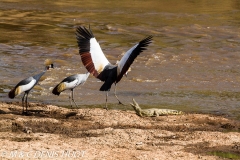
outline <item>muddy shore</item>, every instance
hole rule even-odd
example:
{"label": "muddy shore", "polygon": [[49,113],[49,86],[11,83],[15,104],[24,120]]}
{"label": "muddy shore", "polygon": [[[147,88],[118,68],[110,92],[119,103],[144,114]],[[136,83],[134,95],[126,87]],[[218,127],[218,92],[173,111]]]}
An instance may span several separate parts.
{"label": "muddy shore", "polygon": [[226,118],[222,116],[210,115],[206,114],[186,113],[182,115],[174,115],[154,117],[140,117],[136,115],[134,111],[112,110],[107,111],[101,108],[87,109],[69,109],[52,105],[38,104],[30,103],[30,114],[26,116],[21,114],[22,106],[17,103],[8,103],[0,102],[0,159],[102,159],[108,160],[117,159],[138,159],[142,160],[173,159],[209,159],[207,160],[229,158],[236,159],[240,159],[240,125],[239,121]]}

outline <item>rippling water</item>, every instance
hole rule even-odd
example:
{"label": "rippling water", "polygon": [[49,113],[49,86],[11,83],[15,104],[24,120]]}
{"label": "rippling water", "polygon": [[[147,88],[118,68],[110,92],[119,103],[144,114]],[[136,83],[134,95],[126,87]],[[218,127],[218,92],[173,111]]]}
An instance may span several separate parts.
{"label": "rippling water", "polygon": [[[154,35],[154,42],[134,61],[131,72],[118,85],[118,96],[127,105],[133,97],[144,107],[172,108],[187,111],[223,114],[240,119],[240,89],[239,85],[240,77],[239,55],[240,45],[240,2],[236,0],[201,0],[197,1],[177,0],[160,1],[156,0],[144,1],[129,1],[125,0],[119,1],[98,1],[94,0],[86,1],[55,1],[51,0],[43,1],[2,0],[0,4],[0,64],[1,68],[0,73],[0,97],[2,101],[21,101],[21,95],[13,100],[8,99],[7,94],[20,80],[41,72],[44,68],[44,59],[49,58],[54,59],[56,68],[46,73],[40,83],[29,95],[29,101],[63,105],[69,105],[68,99],[69,91],[62,93],[59,97],[51,94],[52,88],[64,78],[73,74],[86,72],[79,55],[75,35],[75,29],[77,25],[91,26],[93,32],[110,62],[114,63],[121,58],[124,53],[137,42],[148,35]],[[105,93],[98,91],[102,83],[91,75],[86,84],[80,88],[75,89],[76,100],[79,105],[88,106],[103,106],[105,99]],[[118,102],[113,95],[114,85],[109,95],[109,103],[114,104]],[[125,107],[112,105],[112,107],[121,109]]]}

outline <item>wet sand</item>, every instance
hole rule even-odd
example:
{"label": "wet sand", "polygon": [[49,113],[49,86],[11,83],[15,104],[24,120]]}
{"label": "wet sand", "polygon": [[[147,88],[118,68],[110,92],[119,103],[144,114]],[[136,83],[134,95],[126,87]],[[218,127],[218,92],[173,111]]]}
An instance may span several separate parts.
{"label": "wet sand", "polygon": [[30,112],[28,116],[21,115],[21,104],[15,103],[8,103],[0,102],[0,159],[96,159],[104,159],[108,160],[113,159],[184,159],[220,159],[225,157],[232,158],[240,158],[240,122],[221,116],[193,113],[189,114],[154,117],[139,117],[133,111],[113,110],[105,110],[100,108],[88,109],[69,109],[51,105],[31,103]]}

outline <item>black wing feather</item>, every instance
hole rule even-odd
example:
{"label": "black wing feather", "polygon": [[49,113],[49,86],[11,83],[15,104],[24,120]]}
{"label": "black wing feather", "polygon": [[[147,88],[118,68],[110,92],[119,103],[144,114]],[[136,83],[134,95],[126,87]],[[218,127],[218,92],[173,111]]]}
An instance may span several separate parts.
{"label": "black wing feather", "polygon": [[76,81],[76,75],[72,75],[68,77],[67,77],[64,79],[63,79],[61,83],[64,82],[70,83],[74,81],[75,79]]}
{"label": "black wing feather", "polygon": [[77,27],[76,32],[77,30],[76,35],[77,41],[79,49],[79,53],[81,54],[87,52],[91,51],[90,50],[90,39],[93,38],[94,38],[94,36],[91,30],[90,31],[90,27],[88,31],[85,27],[82,26],[78,26],[80,27]]}
{"label": "black wing feather", "polygon": [[97,77],[99,74],[95,68],[94,64],[91,57],[90,48],[90,39],[93,38],[94,38],[94,36],[89,26],[89,30],[82,26],[78,26],[76,30],[76,37],[79,49],[79,53],[81,57],[83,65],[85,66],[89,73],[90,72],[93,76]]}
{"label": "black wing feather", "polygon": [[124,65],[120,73],[117,78],[117,81],[116,82],[118,83],[126,72],[127,72],[129,68],[137,56],[142,52],[147,49],[146,47],[151,43],[153,36],[149,36],[139,42],[137,46],[132,52]]}

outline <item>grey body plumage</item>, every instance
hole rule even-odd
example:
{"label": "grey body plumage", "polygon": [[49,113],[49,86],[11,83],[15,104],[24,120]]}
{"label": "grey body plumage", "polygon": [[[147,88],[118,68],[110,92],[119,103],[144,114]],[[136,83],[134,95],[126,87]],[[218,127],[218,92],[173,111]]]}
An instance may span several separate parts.
{"label": "grey body plumage", "polygon": [[[26,113],[28,112],[27,107],[28,109],[28,102],[27,100],[29,92],[31,91],[34,86],[38,83],[40,79],[45,73],[45,72],[51,68],[53,68],[53,64],[51,64],[46,66],[44,71],[38,74],[27,78],[21,81],[9,92],[8,96],[12,99],[24,92],[24,94],[22,98],[23,113],[25,113],[24,110],[24,106],[26,109]],[[25,99],[25,106],[24,103],[24,97]],[[26,99],[25,97],[26,95]]]}
{"label": "grey body plumage", "polygon": [[85,74],[78,74],[72,75],[68,77],[67,77],[61,81],[58,85],[56,85],[52,91],[52,93],[59,96],[61,92],[65,91],[66,90],[70,90],[71,92],[69,98],[69,100],[72,108],[72,100],[76,106],[77,106],[77,105],[74,100],[74,88],[75,88],[80,85],[83,85],[86,81],[88,77],[91,74],[88,72]]}

